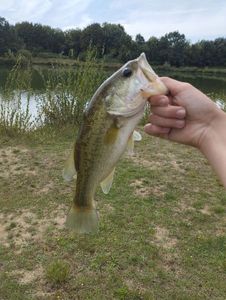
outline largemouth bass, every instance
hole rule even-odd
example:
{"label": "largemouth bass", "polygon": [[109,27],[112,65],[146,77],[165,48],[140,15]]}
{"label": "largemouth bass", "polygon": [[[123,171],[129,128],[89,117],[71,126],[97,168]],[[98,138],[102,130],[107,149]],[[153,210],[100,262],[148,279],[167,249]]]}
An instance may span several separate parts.
{"label": "largemouth bass", "polygon": [[143,52],[138,58],[128,62],[105,81],[101,85],[94,94],[84,112],[84,117],[76,141],[74,151],[66,163],[63,175],[66,180],[72,179],[75,174],[75,169],[77,174],[76,189],[73,204],[67,219],[67,224],[78,233],[86,233],[95,231],[98,227],[98,217],[94,200],[95,191],[100,183],[104,193],[108,193],[112,184],[113,176],[116,164],[125,151],[128,146],[133,148],[134,130],[143,114],[147,98],[154,95],[167,93],[167,89],[148,63]]}

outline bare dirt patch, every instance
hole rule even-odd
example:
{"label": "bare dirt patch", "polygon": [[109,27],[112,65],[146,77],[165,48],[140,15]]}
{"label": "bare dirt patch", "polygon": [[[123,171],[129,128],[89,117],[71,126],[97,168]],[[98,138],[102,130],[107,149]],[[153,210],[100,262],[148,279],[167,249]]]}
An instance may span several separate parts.
{"label": "bare dirt patch", "polygon": [[29,150],[25,148],[19,147],[6,147],[8,148],[0,149],[0,153],[1,177],[6,178],[6,179],[11,178],[14,176],[22,175],[23,174],[30,176],[34,176],[37,172],[35,167],[31,166],[30,162],[32,157],[32,151]]}
{"label": "bare dirt patch", "polygon": [[4,213],[0,213],[0,238],[1,244],[7,247],[12,243],[18,248],[20,249],[30,243],[39,241],[43,239],[46,232],[48,228],[52,225],[54,229],[53,230],[53,234],[56,234],[58,230],[64,228],[65,218],[66,220],[67,208],[63,205],[61,205],[51,212],[45,212],[43,218],[39,218],[37,214],[26,209],[18,211],[14,213],[10,213],[8,214]]}
{"label": "bare dirt patch", "polygon": [[36,193],[47,194],[53,191],[54,187],[54,185],[53,181],[51,181],[47,183],[46,184],[39,188],[37,188],[35,189]]}
{"label": "bare dirt patch", "polygon": [[145,181],[145,179],[139,179],[135,180],[129,185],[135,189],[135,195],[139,197],[147,197],[151,195],[160,196],[164,196],[165,192],[163,190],[163,186],[153,187],[147,186],[147,184]]}
{"label": "bare dirt patch", "polygon": [[203,209],[200,209],[200,212],[205,215],[211,215],[211,213],[210,209],[208,205],[205,205]]}
{"label": "bare dirt patch", "polygon": [[151,170],[155,170],[160,168],[162,165],[162,164],[159,160],[159,162],[155,160],[156,161],[151,161],[146,159],[142,157],[138,154],[136,154],[130,157],[130,159],[136,164],[147,168]]}
{"label": "bare dirt patch", "polygon": [[196,210],[192,205],[191,207],[190,199],[186,199],[186,197],[184,196],[182,201],[181,199],[179,203],[178,201],[177,207],[174,208],[174,211],[178,213],[192,211],[190,212],[195,212]]}
{"label": "bare dirt patch", "polygon": [[44,272],[42,267],[40,266],[39,266],[33,270],[26,270],[22,269],[18,270],[13,270],[15,271],[11,272],[11,275],[16,276],[17,279],[19,283],[24,284],[28,284],[41,279],[43,278],[43,274]]}
{"label": "bare dirt patch", "polygon": [[177,243],[177,239],[175,238],[170,237],[168,229],[161,227],[158,226],[154,229],[156,230],[155,235],[155,242],[163,247],[163,248],[168,249],[173,248]]}

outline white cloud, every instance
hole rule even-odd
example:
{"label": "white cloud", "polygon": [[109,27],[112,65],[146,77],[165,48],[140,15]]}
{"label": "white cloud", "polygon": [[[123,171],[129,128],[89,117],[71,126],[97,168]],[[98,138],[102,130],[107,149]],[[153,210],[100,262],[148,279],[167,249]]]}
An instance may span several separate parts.
{"label": "white cloud", "polygon": [[[19,22],[24,21],[36,22],[49,25],[54,27],[58,27],[62,28],[73,24],[81,19],[81,24],[85,24],[85,19],[87,23],[88,15],[84,14],[92,0],[43,0],[29,0],[31,1],[23,0],[0,0],[0,16],[4,17],[11,23]],[[80,23],[79,21],[77,27]],[[91,18],[88,19],[91,20]]]}
{"label": "white cloud", "polygon": [[171,31],[177,30],[185,34],[187,38],[194,40],[202,39],[215,38],[219,36],[226,36],[226,0],[173,0],[169,1],[159,0],[108,0],[30,0],[0,0],[0,16],[4,17],[11,23],[25,21],[36,22],[64,29],[74,28],[78,27],[83,28],[93,22],[98,22],[121,23],[125,28],[126,32],[133,36],[139,33],[147,39],[151,36],[161,36]]}
{"label": "white cloud", "polygon": [[49,15],[48,21],[51,25],[55,27],[59,27],[63,29],[70,26],[70,25],[75,23],[76,27],[80,27],[80,24],[84,24],[87,19],[91,20],[91,19],[88,15],[87,11],[89,6],[92,1],[93,0],[65,0],[64,2],[61,0],[55,0],[55,3],[53,11]]}
{"label": "white cloud", "polygon": [[150,1],[144,10],[140,11],[135,9],[125,18],[120,20],[120,23],[124,26],[126,31],[133,36],[140,32],[147,40],[151,36],[161,36],[168,32],[176,30],[186,35],[186,37],[195,41],[199,39],[203,39],[214,38],[218,36],[226,36],[226,3],[223,3],[220,10],[216,2],[210,1],[212,0],[206,1],[206,6],[200,5],[194,5],[194,1],[190,1],[190,5],[188,5],[189,2],[173,0],[175,1],[171,1],[171,7],[161,5],[162,1],[156,2],[154,11],[150,9]]}
{"label": "white cloud", "polygon": [[78,28],[82,29],[89,25],[93,23],[94,21],[89,15],[85,14],[83,14],[82,16],[81,14],[81,19],[79,23],[75,24],[71,23],[72,24],[63,27],[62,29],[65,30],[73,29]]}
{"label": "white cloud", "polygon": [[[15,0],[9,0],[8,3],[4,0],[1,0],[0,13],[0,14],[11,22],[14,23],[20,21],[34,21],[34,22],[38,21],[40,17],[41,17],[50,9],[52,5],[52,1],[48,0],[44,1],[40,0],[34,0],[30,1],[22,0],[19,1]],[[2,1],[3,1],[3,5],[2,6]]]}

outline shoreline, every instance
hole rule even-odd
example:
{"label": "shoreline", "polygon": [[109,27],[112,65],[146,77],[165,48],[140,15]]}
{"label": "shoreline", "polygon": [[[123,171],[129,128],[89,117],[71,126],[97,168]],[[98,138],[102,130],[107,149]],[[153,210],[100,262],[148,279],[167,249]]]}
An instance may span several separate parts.
{"label": "shoreline", "polygon": [[[226,68],[214,67],[195,67],[187,66],[179,67],[159,65],[153,65],[151,64],[153,68],[158,72],[183,73],[190,73],[200,75],[205,75],[226,76]],[[84,62],[78,60],[67,58],[48,58],[34,57],[31,61],[32,65],[49,66],[66,66],[70,67],[75,66],[80,66],[84,64]],[[92,64],[96,67],[102,63],[104,69],[117,69],[121,67],[123,63],[117,62],[100,62],[94,63]],[[17,59],[0,57],[0,66],[13,66]]]}

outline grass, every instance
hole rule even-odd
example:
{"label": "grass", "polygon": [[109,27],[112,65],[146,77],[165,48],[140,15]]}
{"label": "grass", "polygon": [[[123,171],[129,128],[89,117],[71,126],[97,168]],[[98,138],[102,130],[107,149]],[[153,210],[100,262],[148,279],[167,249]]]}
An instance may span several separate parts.
{"label": "grass", "polygon": [[9,138],[0,136],[0,147],[1,176],[0,185],[0,294],[2,299],[146,299],[225,299],[226,291],[226,192],[214,175],[206,161],[195,149],[142,135],[144,140],[136,144],[136,154],[133,158],[124,157],[118,164],[112,189],[109,194],[104,196],[99,188],[96,196],[100,217],[100,228],[98,233],[91,235],[74,235],[64,227],[64,221],[72,202],[75,183],[65,183],[61,177],[61,171],[65,160],[73,144],[75,133],[71,126],[45,135],[38,135]]}
{"label": "grass", "polygon": [[51,262],[46,269],[46,277],[49,282],[55,284],[61,284],[65,282],[68,278],[69,272],[69,268],[68,264],[63,261],[59,260],[57,260]]}

